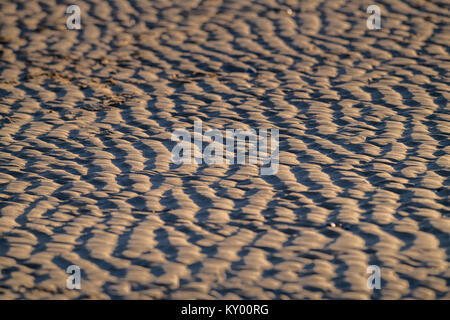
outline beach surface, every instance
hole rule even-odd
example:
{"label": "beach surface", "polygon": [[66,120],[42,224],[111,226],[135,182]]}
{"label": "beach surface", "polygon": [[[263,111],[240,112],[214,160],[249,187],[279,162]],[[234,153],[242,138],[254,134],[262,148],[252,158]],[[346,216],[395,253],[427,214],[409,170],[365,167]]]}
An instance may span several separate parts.
{"label": "beach surface", "polygon": [[[280,1],[214,0],[196,1],[104,0],[94,1],[0,1],[0,299],[450,299],[450,107],[450,2],[446,0],[424,1],[391,0],[375,1]],[[194,121],[202,121],[203,129],[279,129],[279,170],[274,175],[260,175],[260,164],[175,164],[172,160],[172,133],[177,129],[193,130]],[[81,30],[68,30],[66,8],[74,3],[81,8]],[[381,29],[368,30],[366,8],[374,3],[381,8]],[[74,264],[81,269],[81,290],[67,289],[67,268]],[[367,287],[371,264],[381,268],[381,289]]]}

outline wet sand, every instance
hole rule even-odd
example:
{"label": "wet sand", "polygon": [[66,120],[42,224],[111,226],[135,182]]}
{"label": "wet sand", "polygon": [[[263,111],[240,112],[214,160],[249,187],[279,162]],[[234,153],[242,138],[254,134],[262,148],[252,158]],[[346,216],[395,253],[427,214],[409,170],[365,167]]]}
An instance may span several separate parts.
{"label": "wet sand", "polygon": [[[283,299],[450,299],[450,221],[449,217],[450,129],[450,5],[448,1],[377,0],[381,10],[381,30],[367,30],[367,3],[355,1],[189,1],[109,0],[80,2],[82,30],[67,30],[65,10],[73,1],[1,1],[0,6],[0,299]],[[279,129],[280,165],[277,175],[260,176],[258,165],[174,165],[171,156],[171,133],[178,128],[191,129],[197,119],[207,128]],[[76,264],[82,269],[81,290],[66,289],[67,266]],[[368,265],[381,267],[381,290],[371,290],[366,286]]]}

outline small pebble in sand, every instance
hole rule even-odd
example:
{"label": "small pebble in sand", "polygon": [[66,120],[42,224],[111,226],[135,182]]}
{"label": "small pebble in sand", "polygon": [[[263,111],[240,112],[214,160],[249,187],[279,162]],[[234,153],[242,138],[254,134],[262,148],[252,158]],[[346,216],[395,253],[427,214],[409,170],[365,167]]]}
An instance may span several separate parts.
{"label": "small pebble in sand", "polygon": [[287,7],[284,11],[288,16],[292,16],[293,14],[293,13],[292,9],[288,8]]}

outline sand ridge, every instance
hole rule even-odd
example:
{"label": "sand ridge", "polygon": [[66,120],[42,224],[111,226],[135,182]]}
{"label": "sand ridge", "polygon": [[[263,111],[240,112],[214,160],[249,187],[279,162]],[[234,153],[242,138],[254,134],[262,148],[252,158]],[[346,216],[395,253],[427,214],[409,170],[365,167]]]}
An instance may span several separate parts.
{"label": "sand ridge", "polygon": [[[366,6],[359,1],[273,1],[221,0],[190,1],[108,0],[80,2],[82,30],[67,30],[65,10],[71,1],[16,1],[0,2],[0,299],[128,298],[133,299],[292,299],[450,298],[449,239],[449,186],[450,156],[449,133],[450,7],[448,1],[377,1],[382,11],[382,29],[366,30]],[[257,165],[173,165],[171,133],[178,128],[192,129],[195,120],[201,120],[205,128],[280,129],[280,164],[278,174],[261,177]],[[66,268],[74,263],[82,269],[82,290],[66,290]],[[382,289],[372,291],[366,287],[368,264],[382,267]]]}

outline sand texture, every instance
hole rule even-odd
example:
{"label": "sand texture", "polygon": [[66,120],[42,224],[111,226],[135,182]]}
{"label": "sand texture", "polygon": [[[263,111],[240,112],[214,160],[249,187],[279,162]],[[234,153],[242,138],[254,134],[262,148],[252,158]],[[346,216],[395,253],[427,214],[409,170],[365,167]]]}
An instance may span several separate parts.
{"label": "sand texture", "polygon": [[[449,0],[419,1],[395,0],[376,1],[381,9],[381,30],[367,30],[367,1],[198,0],[194,1],[106,0],[67,1],[1,0],[0,5],[0,299],[356,299],[450,299],[450,177],[450,4]],[[175,165],[171,159],[171,133],[178,128],[192,129],[195,120],[202,120],[204,128],[279,129],[280,163],[278,174],[261,176],[258,165]],[[67,30],[65,8],[79,1],[82,30]],[[76,264],[82,269],[81,290],[66,289],[67,267]],[[368,265],[381,267],[382,290],[371,290],[366,286]]]}

